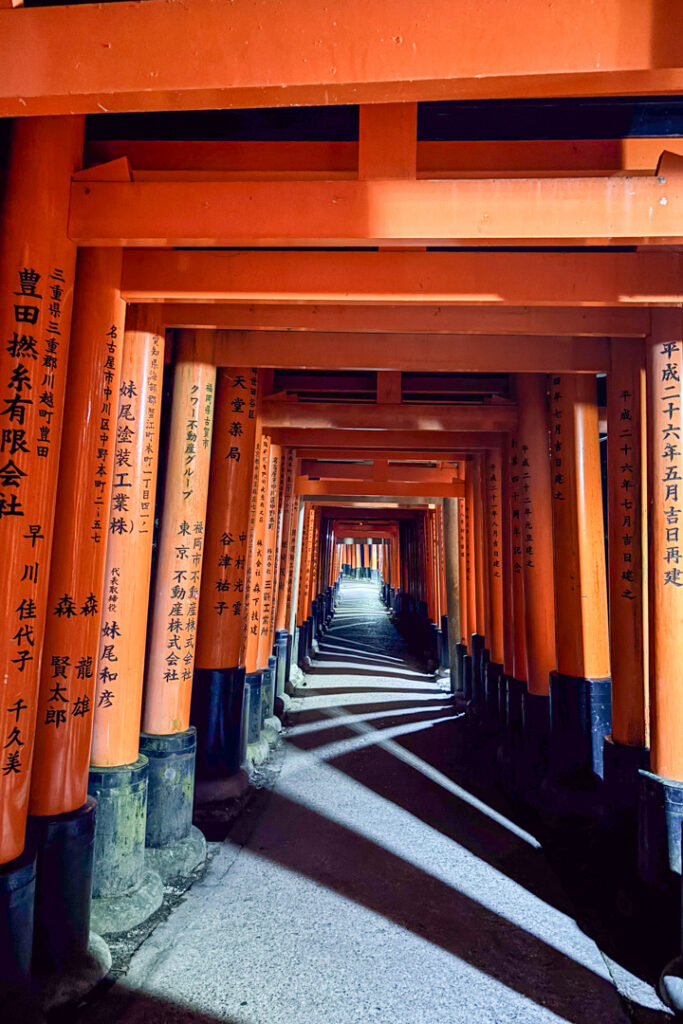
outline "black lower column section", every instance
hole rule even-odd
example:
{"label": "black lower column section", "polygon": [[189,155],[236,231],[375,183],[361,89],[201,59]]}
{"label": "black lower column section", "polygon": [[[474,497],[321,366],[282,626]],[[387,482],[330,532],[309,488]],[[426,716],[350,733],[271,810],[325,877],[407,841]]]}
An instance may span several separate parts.
{"label": "black lower column section", "polygon": [[671,887],[674,875],[681,875],[681,829],[683,821],[683,782],[666,779],[648,771],[640,770],[638,816],[638,863],[640,876],[645,883],[657,888],[664,889]]}
{"label": "black lower column section", "polygon": [[553,774],[558,781],[569,788],[584,790],[594,788],[604,775],[603,762],[605,737],[611,732],[611,682],[610,678],[594,679],[568,676],[553,671],[550,675],[551,766]]}
{"label": "black lower column section", "polygon": [[0,991],[4,994],[27,988],[29,983],[33,942],[34,912],[36,881],[36,850],[29,844],[19,857],[0,866],[0,951]]}
{"label": "black lower column section", "polygon": [[522,699],[523,746],[522,767],[519,777],[521,795],[530,802],[536,804],[540,803],[542,787],[547,778],[550,736],[550,702],[548,696],[529,693],[525,686]]}
{"label": "black lower column section", "polygon": [[196,669],[194,675],[191,712],[191,719],[197,734],[196,774],[195,792],[197,801],[201,803],[224,799],[238,795],[245,789],[246,777],[241,772],[242,748],[242,721],[244,697],[245,673],[243,668],[236,667],[228,669]]}

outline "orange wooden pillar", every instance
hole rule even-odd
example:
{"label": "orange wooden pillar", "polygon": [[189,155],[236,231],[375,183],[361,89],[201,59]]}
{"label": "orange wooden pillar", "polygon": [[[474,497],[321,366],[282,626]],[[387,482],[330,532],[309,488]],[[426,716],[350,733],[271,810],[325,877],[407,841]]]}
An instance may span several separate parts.
{"label": "orange wooden pillar", "polygon": [[263,707],[264,681],[264,667],[259,663],[261,633],[263,618],[263,591],[269,474],[270,436],[261,433],[257,446],[257,456],[254,462],[254,472],[250,516],[250,527],[248,544],[247,593],[247,610],[245,648],[246,687],[247,703],[245,714],[247,760],[258,763],[266,757],[269,747],[263,740],[262,731],[265,718]]}
{"label": "orange wooden pillar", "polygon": [[213,423],[216,369],[205,353],[201,332],[183,331],[178,333],[167,465],[156,577],[154,587],[142,724],[141,750],[150,760],[150,776],[146,841],[153,854],[149,859],[163,870],[163,851],[173,844],[187,844],[186,867],[203,859],[205,846],[200,832],[191,829],[197,730],[190,726],[190,710],[204,542]]}
{"label": "orange wooden pillar", "polygon": [[[159,442],[165,338],[157,333],[151,306],[128,308],[121,357],[121,381],[112,410],[112,442],[115,446],[112,497],[104,515],[107,540],[98,634],[94,658],[93,728],[89,792],[98,800],[93,885],[92,927],[99,931],[117,931],[140,921],[159,908],[163,895],[161,879],[145,865],[144,849],[147,807],[148,761],[139,748]],[[122,815],[131,828],[124,833],[117,827]]]}
{"label": "orange wooden pillar", "polygon": [[607,381],[608,527],[609,531],[608,562],[610,641],[612,687],[612,729],[604,748],[604,776],[611,803],[623,809],[634,808],[637,799],[638,769],[647,767],[649,730],[647,700],[648,657],[647,646],[647,554],[645,345],[640,339],[618,339],[611,342],[611,363]]}
{"label": "orange wooden pillar", "polygon": [[[258,657],[258,662],[262,675],[264,720],[273,718],[276,686],[276,660],[273,654],[275,615],[275,598],[274,589],[278,571],[278,516],[282,452],[279,445],[270,444],[268,460],[268,485],[264,533],[261,616]],[[278,724],[271,721],[270,726]]]}
{"label": "orange wooden pillar", "polygon": [[484,456],[477,454],[472,459],[472,516],[473,538],[472,553],[475,585],[474,604],[474,621],[475,629],[472,635],[472,700],[475,707],[482,707],[485,702],[485,665],[489,658],[489,650],[490,638],[487,634],[487,627],[490,634],[490,609],[488,581],[488,551],[485,509],[485,490],[486,486]]}
{"label": "orange wooden pillar", "polygon": [[449,660],[451,692],[459,695],[463,694],[462,675],[462,656],[458,657],[458,649],[461,642],[461,595],[463,582],[461,573],[459,506],[460,499],[448,497],[443,499],[444,545],[444,553],[447,606],[447,637]]}
{"label": "orange wooden pillar", "polygon": [[[67,235],[70,179],[81,163],[84,121],[82,117],[18,118],[12,125],[0,225],[0,330],[0,378],[2,389],[0,407],[0,589],[5,629],[0,647],[0,872],[5,896],[0,913],[0,988],[24,983],[28,976],[32,949],[32,915],[23,908],[32,907],[35,893],[34,854],[30,848],[24,853],[43,636],[48,611],[47,598],[69,342],[76,252]],[[37,913],[41,904],[41,883],[39,875]],[[18,919],[13,908],[21,906]]]}
{"label": "orange wooden pillar", "polygon": [[290,672],[292,639],[288,628],[294,570],[294,558],[296,542],[296,527],[294,483],[294,477],[296,457],[294,449],[288,448],[283,451],[280,502],[280,525],[279,564],[275,597],[275,644],[277,652],[276,689],[276,713],[280,715],[284,708],[285,692]]}
{"label": "orange wooden pillar", "polygon": [[516,379],[519,413],[519,481],[522,540],[522,571],[523,575],[526,641],[526,668],[527,688],[523,696],[523,724],[527,780],[533,792],[547,766],[549,728],[549,690],[550,672],[556,668],[554,579],[551,480],[549,460],[548,412],[545,374],[517,374]]}
{"label": "orange wooden pillar", "polygon": [[683,656],[683,434],[681,382],[683,378],[683,315],[680,309],[652,310],[651,334],[647,347],[647,468],[649,515],[648,524],[649,546],[648,573],[650,740],[650,772],[642,773],[639,803],[640,873],[649,883],[666,884],[671,871],[681,874],[681,820],[683,816],[683,749],[680,726],[683,716],[683,689],[681,675]]}
{"label": "orange wooden pillar", "polygon": [[554,773],[572,787],[591,787],[603,773],[603,744],[611,726],[611,696],[604,529],[596,383],[592,375],[567,374],[550,376],[550,452],[555,563],[555,601],[557,670],[552,673],[550,692],[551,722],[551,762]]}
{"label": "orange wooden pillar", "polygon": [[197,730],[196,797],[200,802],[238,793],[247,780],[240,772],[242,753],[242,720],[244,700],[244,666],[241,656],[244,619],[246,615],[246,566],[250,503],[256,434],[258,390],[256,369],[244,367],[218,369],[216,384],[216,402],[212,441],[205,542],[198,612],[196,653],[190,720]]}
{"label": "orange wooden pillar", "polygon": [[475,531],[474,496],[474,459],[465,466],[465,495],[464,504],[465,510],[466,560],[466,609],[467,613],[466,644],[467,650],[463,657],[463,691],[466,699],[472,699],[472,685],[473,663],[475,648],[479,657],[482,642],[474,639],[477,635],[477,583],[475,567]]}
{"label": "orange wooden pillar", "polygon": [[41,648],[47,610],[47,595],[74,281],[76,250],[66,237],[70,179],[81,163],[84,118],[21,118],[13,123],[1,226],[0,269],[2,342],[0,364],[3,391],[0,414],[0,545],[3,554],[0,570],[0,593],[6,621],[0,656],[3,684],[0,690],[0,719],[3,729],[0,780],[0,864],[7,864],[23,853],[35,729]]}
{"label": "orange wooden pillar", "polygon": [[[466,498],[458,498],[458,536],[459,570],[460,587],[459,592],[460,619],[458,643],[459,647],[458,657],[460,663],[467,650],[467,643],[468,631],[467,624],[468,620],[467,531]],[[465,483],[465,464],[461,463],[458,469],[458,479]],[[460,664],[460,676],[462,682],[462,664]]]}
{"label": "orange wooden pillar", "polygon": [[[78,258],[54,530],[54,542],[49,573],[47,620],[44,633],[35,744],[29,808],[43,877],[39,878],[33,970],[53,970],[87,957],[93,864],[93,843],[84,843],[81,837],[95,831],[95,801],[88,798],[88,775],[110,495],[114,462],[115,429],[125,305],[120,296],[121,250],[112,249],[82,249]],[[33,645],[35,610],[26,605],[19,611],[27,643]],[[43,387],[54,386],[55,374],[45,366]],[[55,913],[54,890],[64,894]]]}
{"label": "orange wooden pillar", "polygon": [[[518,750],[522,749],[524,695],[527,690],[526,620],[524,593],[525,536],[523,515],[522,466],[523,456],[517,435],[510,437],[508,449],[508,501],[510,520],[509,536],[510,584],[505,591],[509,601],[509,612],[504,619],[512,622],[512,644],[511,661],[506,670],[506,723],[508,742],[511,749]],[[510,661],[506,649],[506,662]]]}
{"label": "orange wooden pillar", "polygon": [[487,568],[489,627],[487,638],[489,657],[485,667],[484,682],[487,712],[492,720],[498,720],[500,697],[500,682],[503,671],[504,653],[503,638],[503,545],[502,522],[502,481],[503,473],[501,449],[494,449],[487,452],[485,463],[485,508],[486,512]]}

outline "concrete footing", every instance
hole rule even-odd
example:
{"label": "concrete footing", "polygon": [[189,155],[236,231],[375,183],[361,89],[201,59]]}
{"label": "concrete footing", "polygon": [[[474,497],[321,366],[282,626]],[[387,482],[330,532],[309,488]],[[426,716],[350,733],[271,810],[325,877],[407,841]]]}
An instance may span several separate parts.
{"label": "concrete footing", "polygon": [[188,834],[184,837],[157,847],[146,847],[146,863],[151,870],[159,875],[164,883],[180,876],[189,876],[206,858],[206,841],[202,832],[192,825]]}
{"label": "concrete footing", "polygon": [[160,907],[163,897],[162,879],[145,866],[145,843],[149,766],[148,759],[141,755],[132,765],[92,768],[89,777],[89,791],[99,803],[95,831],[91,920],[91,926],[95,931],[107,934],[125,931],[140,924]]}
{"label": "concrete footing", "polygon": [[108,974],[112,964],[111,952],[105,940],[95,933],[90,933],[89,940],[84,951],[79,956],[64,962],[60,968],[52,971],[34,976],[33,987],[35,996],[44,1012],[55,1010],[60,1007],[78,1003]]}

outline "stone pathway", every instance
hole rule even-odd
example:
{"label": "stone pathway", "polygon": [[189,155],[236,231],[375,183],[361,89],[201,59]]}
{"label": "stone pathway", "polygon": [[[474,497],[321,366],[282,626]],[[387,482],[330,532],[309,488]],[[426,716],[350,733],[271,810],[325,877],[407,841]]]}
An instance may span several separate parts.
{"label": "stone pathway", "polygon": [[441,682],[418,670],[380,603],[374,583],[345,583],[342,602],[304,684],[299,686],[276,764],[280,768],[273,788],[260,794],[239,817],[202,880],[134,956],[127,979],[78,1017],[79,1024],[121,1021],[125,1024],[400,1024],[628,1024],[635,1009],[638,1021],[664,1021],[653,993],[631,977],[618,979],[641,1005],[627,1008],[596,945],[579,927],[536,839],[516,823],[502,803],[492,806],[465,783],[459,767],[468,727]]}

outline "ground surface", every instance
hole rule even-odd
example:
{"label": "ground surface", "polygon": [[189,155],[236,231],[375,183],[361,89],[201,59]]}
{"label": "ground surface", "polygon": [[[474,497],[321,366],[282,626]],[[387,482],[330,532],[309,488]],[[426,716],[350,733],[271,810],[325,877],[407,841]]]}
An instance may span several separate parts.
{"label": "ground surface", "polygon": [[[418,671],[380,604],[375,584],[346,583],[341,605],[305,683],[297,691],[288,729],[273,764],[273,786],[258,793],[232,826],[226,841],[219,845],[205,875],[135,953],[127,976],[78,1016],[78,1024],[219,1024],[508,1024],[620,1024],[665,1021],[651,989],[609,964],[582,928],[535,838],[514,821],[506,805],[477,797],[460,768],[472,731],[441,682]],[[616,991],[613,974],[634,1001],[628,1005]]]}

